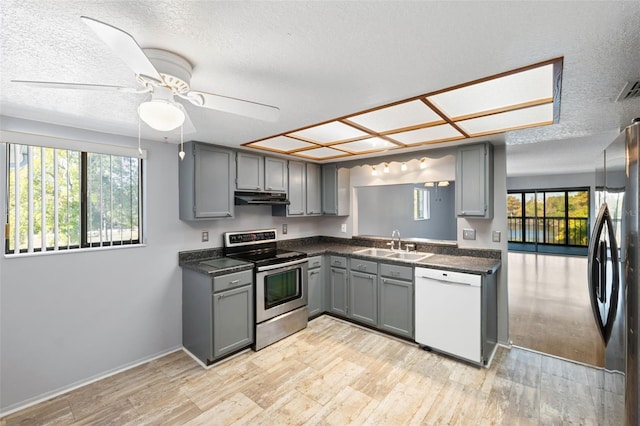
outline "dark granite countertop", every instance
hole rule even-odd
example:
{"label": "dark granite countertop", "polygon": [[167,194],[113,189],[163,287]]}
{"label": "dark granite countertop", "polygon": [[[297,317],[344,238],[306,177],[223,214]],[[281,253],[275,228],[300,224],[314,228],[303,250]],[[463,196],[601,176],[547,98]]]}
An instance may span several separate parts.
{"label": "dark granite countertop", "polygon": [[330,254],[360,258],[380,262],[409,266],[414,266],[478,274],[491,274],[496,272],[501,266],[501,260],[493,258],[463,255],[443,254],[434,254],[424,259],[417,261],[398,259],[393,259],[384,257],[367,255],[355,252],[362,250],[365,247],[331,243],[317,243],[313,244],[307,244],[298,246],[292,245],[286,248],[307,253],[309,257],[319,255]]}
{"label": "dark granite countertop", "polygon": [[199,250],[179,252],[179,266],[185,268],[208,274],[213,277],[216,276],[253,269],[253,263],[225,257],[223,255],[222,249],[207,249],[203,250]]}
{"label": "dark granite countertop", "polygon": [[[388,258],[368,255],[356,252],[365,248],[380,246],[378,241],[358,238],[350,239],[343,239],[327,237],[313,237],[294,240],[285,240],[278,243],[279,247],[306,253],[309,257],[319,255],[330,254],[360,258],[374,261],[401,265],[423,267],[477,274],[493,274],[501,267],[500,251],[496,250],[472,249],[459,249],[455,246],[449,245],[417,245],[418,252],[433,253],[430,257],[415,261]],[[232,264],[226,261],[216,262],[207,262],[216,259],[225,259],[221,248],[214,249],[179,252],[179,266],[188,268],[214,276],[252,269],[253,265],[247,261],[242,264]]]}

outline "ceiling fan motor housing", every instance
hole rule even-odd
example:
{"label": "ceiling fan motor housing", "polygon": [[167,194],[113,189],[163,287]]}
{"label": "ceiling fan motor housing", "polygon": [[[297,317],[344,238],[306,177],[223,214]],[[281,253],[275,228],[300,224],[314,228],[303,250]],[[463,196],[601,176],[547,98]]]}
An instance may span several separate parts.
{"label": "ceiling fan motor housing", "polygon": [[[165,85],[177,94],[186,94],[190,89],[190,82],[192,74],[192,65],[184,58],[174,53],[160,49],[143,49],[145,54],[153,65],[163,77]],[[144,76],[137,76],[145,84],[157,85],[157,83],[148,81]]]}

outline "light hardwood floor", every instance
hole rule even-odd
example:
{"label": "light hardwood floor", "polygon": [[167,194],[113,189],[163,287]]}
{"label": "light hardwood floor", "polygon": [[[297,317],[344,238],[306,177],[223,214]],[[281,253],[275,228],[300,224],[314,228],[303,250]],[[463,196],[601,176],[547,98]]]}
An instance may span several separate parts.
{"label": "light hardwood floor", "polygon": [[587,257],[550,255],[527,253],[509,252],[508,263],[510,338],[513,344],[538,351],[600,367],[604,366],[604,348],[593,317],[588,294],[587,271]]}
{"label": "light hardwood floor", "polygon": [[0,419],[0,426],[19,424],[133,424],[218,425],[359,424],[386,425],[427,424],[487,425],[548,424],[600,424],[597,414],[605,404],[620,403],[621,396],[604,389],[604,381],[598,370],[520,349],[499,348],[491,368],[479,368],[433,353],[423,351],[413,344],[373,332],[327,316],[310,321],[308,328],[258,352],[246,352],[208,369],[204,369],[183,352],[179,351]]}

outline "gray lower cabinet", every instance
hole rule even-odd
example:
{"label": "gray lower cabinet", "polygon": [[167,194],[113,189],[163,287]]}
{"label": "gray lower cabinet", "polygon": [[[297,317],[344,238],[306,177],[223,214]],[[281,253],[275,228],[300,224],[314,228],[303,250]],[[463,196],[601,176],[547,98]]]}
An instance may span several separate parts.
{"label": "gray lower cabinet", "polygon": [[233,217],[234,211],[234,197],[231,177],[235,175],[234,151],[198,142],[188,142],[184,144],[185,158],[179,162],[179,216],[181,220],[197,220],[217,218]]}
{"label": "gray lower cabinet", "polygon": [[388,264],[380,264],[379,291],[380,306],[379,317],[379,329],[401,336],[414,339],[414,300],[413,271],[412,267],[407,267]]}
{"label": "gray lower cabinet", "polygon": [[308,258],[308,318],[312,318],[322,314],[324,311],[324,277],[322,265],[323,265],[322,256],[316,256]]}
{"label": "gray lower cabinet", "polygon": [[183,346],[192,354],[207,366],[224,356],[236,351],[250,346],[254,341],[254,314],[253,271],[244,271],[218,276],[212,278],[207,274],[189,269],[183,268],[182,309]]}
{"label": "gray lower cabinet", "polygon": [[377,289],[377,275],[359,272],[351,270],[349,276],[349,309],[348,316],[356,321],[375,326],[377,325],[377,306],[378,302]]}
{"label": "gray lower cabinet", "polygon": [[348,312],[348,279],[346,258],[338,256],[330,256],[329,281],[329,302],[328,311],[332,313],[346,317]]}
{"label": "gray lower cabinet", "polygon": [[376,326],[378,318],[378,299],[377,282],[378,266],[377,262],[352,257],[350,260],[349,287],[349,309],[348,314],[350,318],[356,321],[370,325]]}

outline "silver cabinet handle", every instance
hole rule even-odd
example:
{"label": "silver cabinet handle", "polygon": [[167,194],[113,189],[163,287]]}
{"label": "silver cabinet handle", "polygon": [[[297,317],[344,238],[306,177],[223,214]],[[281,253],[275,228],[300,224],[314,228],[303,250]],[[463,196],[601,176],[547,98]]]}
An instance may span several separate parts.
{"label": "silver cabinet handle", "polygon": [[312,271],[311,270],[310,275],[314,275],[319,273],[319,271]]}
{"label": "silver cabinet handle", "polygon": [[231,283],[228,284],[231,284],[229,285],[238,283],[241,281],[238,279],[234,280],[229,282]]}

